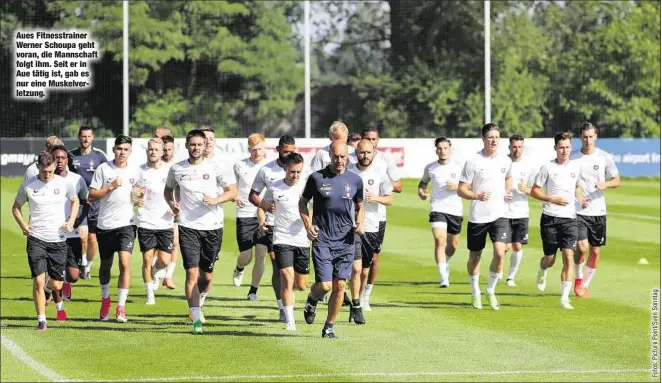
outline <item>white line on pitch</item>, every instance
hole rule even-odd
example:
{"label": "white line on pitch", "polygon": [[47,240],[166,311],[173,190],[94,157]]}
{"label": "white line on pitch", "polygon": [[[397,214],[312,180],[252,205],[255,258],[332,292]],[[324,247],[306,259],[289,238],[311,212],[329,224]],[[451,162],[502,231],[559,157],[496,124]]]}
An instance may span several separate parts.
{"label": "white line on pitch", "polygon": [[[617,369],[583,370],[525,370],[503,371],[485,371],[479,372],[475,371],[457,372],[390,372],[328,373],[306,374],[240,375],[202,376],[156,377],[139,377],[128,379],[98,380],[94,379],[97,382],[128,382],[139,381],[143,382],[158,381],[188,381],[192,380],[213,381],[244,380],[298,379],[320,378],[363,377],[408,377],[431,376],[470,376],[485,375],[489,376],[504,375],[527,375],[558,374],[602,374],[606,373],[617,374],[625,374],[647,372],[651,370],[641,369]],[[71,380],[74,381],[84,381],[82,380]]]}
{"label": "white line on pitch", "polygon": [[34,371],[52,381],[69,381],[68,379],[35,360],[26,353],[23,349],[10,339],[4,335],[0,336],[3,347],[4,346],[16,357],[22,362],[34,370]]}

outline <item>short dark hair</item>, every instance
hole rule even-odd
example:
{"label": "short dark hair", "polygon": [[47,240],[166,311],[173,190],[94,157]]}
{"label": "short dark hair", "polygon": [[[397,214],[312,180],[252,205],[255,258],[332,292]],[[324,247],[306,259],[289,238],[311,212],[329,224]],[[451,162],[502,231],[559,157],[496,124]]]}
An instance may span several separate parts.
{"label": "short dark hair", "polygon": [[114,145],[116,146],[124,144],[128,144],[132,145],[132,141],[131,137],[127,136],[128,135],[120,134],[115,140]]}
{"label": "short dark hair", "polygon": [[68,151],[66,147],[62,145],[56,145],[50,148],[50,152],[54,155],[55,151],[60,150],[65,151],[63,152],[67,153],[67,158],[69,155]]}
{"label": "short dark hair", "polygon": [[581,126],[580,131],[581,132],[593,129],[594,131],[595,129],[596,135],[598,131],[597,129],[592,123],[588,122],[584,122]]}
{"label": "short dark hair", "polygon": [[368,134],[366,133],[374,132],[378,134],[379,137],[379,130],[378,128],[373,126],[374,127],[369,127],[364,129],[362,132],[362,136],[364,137]]}
{"label": "short dark hair", "polygon": [[281,148],[285,145],[295,145],[295,138],[289,135],[284,135],[282,136],[281,136],[278,143],[278,147],[282,147]]}
{"label": "short dark hair", "polygon": [[299,153],[293,152],[288,155],[285,159],[285,166],[295,165],[300,164],[304,162],[303,156]]}
{"label": "short dark hair", "polygon": [[53,155],[50,150],[43,149],[39,154],[38,156],[37,163],[38,168],[48,167],[49,166],[55,163],[55,160]]}
{"label": "short dark hair", "polygon": [[511,144],[515,141],[524,141],[524,137],[523,136],[518,134],[513,134],[509,139],[509,143]]}
{"label": "short dark hair", "polygon": [[164,144],[170,143],[174,143],[174,138],[172,136],[168,135],[165,135],[161,137],[161,141],[162,140]]}
{"label": "short dark hair", "polygon": [[447,138],[443,136],[442,136],[435,139],[435,149],[439,143],[443,142],[447,142],[450,147],[451,145],[451,141]]}
{"label": "short dark hair", "polygon": [[486,137],[486,136],[490,131],[495,130],[499,131],[500,130],[498,125],[494,123],[488,123],[484,125],[481,130],[481,135],[482,137]]}
{"label": "short dark hair", "polygon": [[347,143],[353,142],[356,141],[360,141],[362,138],[361,134],[357,133],[352,133],[348,135]]}
{"label": "short dark hair", "polygon": [[79,135],[84,131],[88,130],[92,132],[93,135],[94,133],[94,128],[88,125],[80,125],[78,132],[78,136]]}
{"label": "short dark hair", "polygon": [[556,146],[559,141],[566,140],[571,140],[572,138],[572,136],[570,132],[559,132],[561,133],[557,133],[554,137],[554,145]]}
{"label": "short dark hair", "polygon": [[186,136],[186,143],[189,143],[190,139],[191,138],[196,137],[200,137],[206,140],[207,140],[207,138],[202,129],[194,129],[190,131],[189,131]]}

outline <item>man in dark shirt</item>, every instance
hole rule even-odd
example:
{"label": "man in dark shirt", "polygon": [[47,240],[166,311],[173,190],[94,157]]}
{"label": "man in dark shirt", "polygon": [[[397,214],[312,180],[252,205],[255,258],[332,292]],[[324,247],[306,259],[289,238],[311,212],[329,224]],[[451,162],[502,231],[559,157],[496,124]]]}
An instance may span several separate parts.
{"label": "man in dark shirt", "polygon": [[[107,161],[105,153],[101,150],[93,147],[94,135],[94,131],[91,126],[81,125],[79,129],[78,136],[80,146],[74,149],[69,152],[69,157],[72,161],[70,170],[80,175],[84,180],[89,189],[95,171],[98,166]],[[83,280],[90,278],[90,272],[94,258],[98,249],[96,234],[97,230],[97,222],[99,211],[99,201],[90,202],[90,207],[87,218],[79,227],[82,246],[82,259],[81,266],[84,268],[80,276]]]}
{"label": "man in dark shirt", "polygon": [[[346,280],[350,277],[355,248],[355,233],[363,234],[364,209],[363,204],[363,183],[360,176],[352,172],[347,172],[348,150],[346,141],[333,141],[330,149],[331,164],[321,170],[314,173],[309,177],[299,203],[300,214],[308,233],[309,239],[313,241],[312,254],[316,282],[311,288],[304,311],[304,316],[307,323],[312,324],[314,320],[317,302],[328,292],[333,290],[329,301],[327,320],[322,331],[322,338],[335,338],[333,326],[336,317],[342,305]],[[313,199],[313,215],[311,220],[307,205]]]}

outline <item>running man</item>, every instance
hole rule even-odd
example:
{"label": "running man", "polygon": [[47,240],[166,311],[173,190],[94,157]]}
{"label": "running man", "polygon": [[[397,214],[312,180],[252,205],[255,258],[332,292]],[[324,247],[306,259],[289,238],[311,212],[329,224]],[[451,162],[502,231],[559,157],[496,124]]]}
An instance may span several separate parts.
{"label": "running man", "polygon": [[[308,179],[299,203],[299,210],[309,238],[313,241],[312,258],[315,269],[315,282],[308,296],[304,311],[304,318],[308,324],[312,324],[315,318],[317,303],[327,292],[333,291],[329,299],[327,319],[322,331],[322,338],[335,338],[334,322],[342,305],[346,281],[350,277],[355,251],[355,234],[364,235],[364,224],[365,212],[363,204],[363,181],[356,173],[346,171],[348,153],[347,144],[342,141],[335,141],[331,146],[331,165],[312,174]],[[313,213],[312,220],[308,208],[308,202],[313,199]]]}
{"label": "running man", "polygon": [[[64,146],[63,141],[56,136],[47,137],[44,149],[48,151],[52,151],[52,148],[56,146]],[[37,176],[39,173],[38,162],[35,162],[28,166],[24,175],[24,180]]]}
{"label": "running man", "polygon": [[575,199],[585,208],[587,204],[583,198],[580,183],[581,164],[579,160],[570,160],[571,146],[571,138],[569,133],[557,133],[554,138],[556,154],[556,159],[546,163],[541,167],[531,191],[531,196],[544,202],[540,223],[541,236],[543,245],[543,256],[540,261],[540,266],[536,280],[538,291],[545,291],[547,270],[554,264],[557,250],[561,250],[563,265],[561,273],[561,298],[560,307],[564,309],[573,309],[569,300],[569,296],[572,285],[572,273],[571,264],[578,235],[578,227],[576,217]]}
{"label": "running man", "polygon": [[[457,193],[461,168],[451,160],[451,141],[445,137],[440,137],[434,140],[438,160],[427,165],[418,186],[418,197],[424,201],[430,198],[430,209],[429,220],[434,240],[435,249],[434,254],[440,279],[440,288],[449,288],[449,262],[457,249],[463,220],[463,204]],[[432,195],[428,194],[427,187],[432,181]]]}
{"label": "running man", "polygon": [[[311,161],[310,167],[313,172],[321,170],[327,167],[331,162],[330,148],[332,143],[338,141],[347,144],[349,133],[348,127],[343,122],[338,120],[333,122],[329,129],[329,138],[331,142],[330,144],[317,151],[312,160]],[[349,163],[356,163],[356,156],[350,155],[355,153],[354,147],[348,145],[349,154],[348,159]]]}
{"label": "running man", "polygon": [[[401,193],[402,189],[401,176],[398,168],[392,156],[386,154],[378,149],[378,145],[380,140],[378,128],[371,127],[364,130],[362,133],[363,138],[369,140],[373,143],[375,150],[375,155],[374,166],[378,166],[382,168],[389,177],[392,183],[392,188],[394,193]],[[379,271],[379,256],[381,252],[384,241],[385,233],[387,222],[387,210],[386,205],[378,205],[380,217],[379,228],[379,237],[374,258],[370,268],[367,284],[365,288],[363,300],[365,304],[364,310],[369,311],[371,310],[369,303],[370,296]]]}
{"label": "running man", "polygon": [[[201,334],[204,317],[201,312],[202,301],[201,292],[207,291],[213,277],[214,265],[218,258],[222,243],[224,214],[222,204],[233,200],[236,196],[236,181],[231,171],[219,168],[217,163],[203,157],[208,138],[201,129],[190,130],[186,137],[186,146],[189,158],[171,166],[167,178],[164,194],[165,199],[173,213],[179,216],[178,228],[181,241],[182,260],[186,273],[185,292],[193,325],[193,334]],[[181,201],[174,200],[174,190],[179,185]],[[220,187],[224,193],[219,193]]]}
{"label": "running man", "polygon": [[391,180],[384,169],[374,165],[376,150],[370,140],[364,139],[359,142],[357,149],[358,161],[356,165],[351,165],[349,169],[361,176],[364,189],[364,200],[365,214],[364,227],[365,233],[357,238],[360,245],[359,259],[355,255],[350,283],[351,299],[350,314],[349,321],[358,324],[366,324],[362,310],[370,311],[369,301],[364,294],[368,279],[371,266],[381,244],[379,240],[380,206],[391,206],[393,199],[393,189]]}
{"label": "running man", "polygon": [[[278,158],[267,163],[259,169],[250,190],[249,196],[249,200],[255,207],[259,207],[262,201],[260,196],[264,189],[269,187],[275,182],[281,180],[285,177],[285,161],[287,156],[296,151],[295,140],[292,136],[285,135],[280,137],[277,148],[278,154]],[[275,255],[273,248],[273,233],[274,217],[271,211],[263,215],[258,211],[258,231],[255,243],[266,247],[272,262],[272,285],[276,298],[279,311],[279,319],[282,323],[286,321],[284,308],[281,297],[281,277],[276,264]],[[295,277],[295,288],[302,290],[305,289],[307,282],[307,275],[297,275]],[[304,179],[307,177],[304,173]]]}
{"label": "running man", "polygon": [[[79,147],[69,152],[72,160],[71,170],[81,176],[85,181],[89,190],[95,170],[103,163],[108,162],[105,153],[101,150],[94,147],[94,131],[92,127],[85,125],[80,125],[78,135]],[[88,215],[79,228],[82,245],[82,262],[83,270],[81,274],[81,279],[89,279],[93,261],[98,251],[97,229],[99,210],[99,202],[88,201],[90,204]]]}
{"label": "running man", "polygon": [[235,268],[233,272],[233,282],[236,287],[240,287],[243,279],[244,268],[250,263],[253,256],[253,248],[255,248],[255,262],[253,267],[251,285],[247,297],[250,301],[258,301],[257,292],[264,272],[267,247],[263,244],[256,244],[258,224],[258,209],[249,200],[250,191],[260,168],[267,163],[265,152],[265,138],[262,134],[256,133],[248,136],[248,146],[251,156],[235,163],[233,168],[238,184],[238,195],[236,201],[236,237],[240,254],[237,259]]}
{"label": "running man", "polygon": [[[575,294],[579,297],[589,294],[589,286],[598,266],[600,257],[600,247],[606,246],[607,232],[607,215],[605,189],[620,187],[620,175],[613,159],[610,154],[596,147],[597,130],[593,124],[586,122],[581,127],[581,136],[582,146],[581,150],[571,154],[571,160],[579,160],[581,167],[580,185],[583,191],[583,196],[589,204],[585,208],[577,205],[578,240],[576,251],[574,255],[574,261],[576,273],[574,288]],[[583,273],[583,268],[587,252],[589,252],[585,279]]]}
{"label": "running man", "polygon": [[[68,301],[72,299],[72,284],[78,281],[80,274],[80,267],[82,267],[82,245],[80,236],[79,227],[82,222],[86,217],[89,210],[88,197],[88,188],[81,176],[68,170],[69,158],[69,153],[64,146],[55,146],[50,150],[56,162],[55,174],[62,177],[74,188],[79,200],[79,211],[75,213],[76,218],[72,232],[65,233],[67,248],[67,257],[66,272],[62,289],[62,295],[64,299]],[[66,204],[66,220],[70,218],[71,213],[69,204]],[[57,296],[56,302],[60,300]]]}
{"label": "running man", "polygon": [[362,138],[361,134],[357,133],[352,133],[348,135],[347,142],[348,146],[353,147],[351,148],[357,149],[358,144],[359,142]]}
{"label": "running man", "polygon": [[285,178],[275,182],[268,187],[264,197],[261,202],[260,209],[274,212],[274,222],[273,247],[276,258],[275,264],[279,270],[281,278],[281,298],[283,303],[286,319],[286,330],[297,331],[294,316],[294,294],[293,290],[295,275],[308,275],[310,268],[310,245],[304,225],[299,213],[299,202],[305,183],[300,181],[304,166],[304,159],[299,153],[292,153],[285,158]]}
{"label": "running man", "polygon": [[517,286],[515,282],[515,277],[522,260],[523,254],[523,245],[528,244],[529,214],[529,209],[528,198],[538,170],[528,162],[522,160],[522,156],[524,149],[524,138],[520,135],[512,135],[509,140],[509,156],[512,162],[511,172],[513,189],[512,198],[507,205],[507,210],[506,217],[509,222],[509,232],[510,236],[509,241],[511,247],[510,268],[506,281],[506,285],[512,287]]}
{"label": "running man", "polygon": [[[173,275],[175,270],[179,249],[179,236],[176,219],[178,218],[176,216],[173,225],[173,247],[169,262],[166,267],[166,274],[162,284],[165,287],[171,290],[177,288],[173,280]],[[169,128],[165,127],[160,127],[155,130],[154,136],[157,138],[161,138],[164,144],[164,152],[162,160],[165,164],[170,166],[176,163],[174,148],[174,138],[170,135],[164,135],[160,137],[158,136],[159,132],[169,132]],[[157,258],[153,258],[153,267]]]}
{"label": "running man", "polygon": [[98,229],[99,251],[100,259],[99,278],[102,295],[101,307],[99,316],[102,321],[109,320],[111,307],[110,288],[111,272],[115,253],[118,253],[119,263],[118,303],[116,309],[116,321],[122,323],[128,322],[125,308],[130,286],[130,264],[135,238],[133,187],[138,178],[138,170],[128,166],[128,159],[132,150],[132,139],[125,135],[120,135],[115,140],[113,149],[114,159],[101,164],[95,172],[90,187],[89,194],[90,200],[99,201]]}
{"label": "running man", "polygon": [[[38,323],[36,331],[47,331],[47,321],[45,311],[46,296],[44,292],[46,285],[52,290],[59,293],[66,273],[65,268],[67,257],[67,248],[64,232],[72,232],[76,216],[72,214],[65,222],[66,205],[69,205],[69,211],[78,211],[79,202],[74,189],[64,178],[54,174],[56,165],[52,153],[44,149],[38,156],[37,164],[39,171],[38,175],[23,181],[17,193],[12,210],[14,218],[27,239],[26,251],[33,281],[33,299],[36,311]],[[28,225],[23,218],[21,208],[27,201],[29,205],[31,221]],[[56,302],[58,320],[66,319],[66,312],[61,314],[63,301]],[[46,272],[51,280],[46,280]]]}
{"label": "running man", "polygon": [[482,127],[481,134],[484,146],[482,150],[468,159],[462,171],[457,193],[461,197],[471,201],[469,220],[467,227],[467,240],[469,255],[467,266],[472,293],[472,306],[476,309],[482,309],[481,294],[479,286],[479,265],[482,252],[486,244],[486,237],[488,233],[493,244],[493,258],[491,264],[486,294],[493,310],[499,310],[499,305],[495,295],[495,288],[498,282],[502,278],[503,260],[509,235],[509,228],[508,221],[505,217],[506,211],[505,202],[510,199],[512,192],[511,161],[509,157],[499,155],[500,134],[499,127],[493,123],[489,123]]}
{"label": "running man", "polygon": [[[166,181],[170,167],[167,163],[163,162],[163,141],[159,138],[153,138],[148,141],[147,156],[147,162],[139,167],[137,180],[134,190],[137,206],[138,235],[140,250],[143,255],[142,275],[147,297],[145,305],[155,305],[154,291],[158,289],[160,276],[165,273],[166,269],[170,262],[173,249],[173,233],[174,215],[163,197]],[[152,258],[158,258],[153,266]]]}

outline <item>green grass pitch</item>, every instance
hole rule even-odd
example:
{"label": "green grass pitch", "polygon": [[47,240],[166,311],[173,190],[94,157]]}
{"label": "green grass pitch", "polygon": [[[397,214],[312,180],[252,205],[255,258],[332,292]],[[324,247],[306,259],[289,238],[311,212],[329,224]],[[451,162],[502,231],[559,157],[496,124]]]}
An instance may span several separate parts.
{"label": "green grass pitch", "polygon": [[[660,287],[660,180],[624,180],[621,188],[608,191],[608,246],[603,249],[601,265],[592,283],[592,298],[571,297],[575,310],[569,312],[558,308],[560,290],[560,261],[549,271],[547,292],[539,294],[534,285],[541,252],[539,229],[540,204],[532,201],[530,244],[526,246],[516,288],[505,287],[505,277],[496,290],[502,310],[472,310],[466,271],[466,238],[462,232],[459,249],[451,263],[451,288],[440,290],[433,255],[433,242],[427,219],[429,204],[416,198],[417,180],[406,180],[404,194],[397,195],[388,213],[388,224],[380,273],[372,295],[373,311],[366,313],[367,326],[349,325],[347,307],[340,312],[336,330],[339,340],[321,339],[321,330],[327,307],[320,303],[316,324],[307,326],[301,313],[307,292],[296,292],[297,333],[288,333],[277,319],[278,314],[270,285],[271,266],[268,261],[257,303],[246,300],[252,265],[247,267],[242,288],[234,288],[231,277],[236,255],[234,205],[227,205],[223,247],[213,287],[204,307],[207,322],[203,336],[192,336],[183,289],[184,271],[179,261],[175,275],[176,291],[157,290],[157,305],[146,306],[140,271],[141,260],[137,245],[132,262],[132,285],[127,305],[128,323],[99,322],[98,260],[91,280],[80,280],[73,288],[74,300],[64,303],[70,320],[65,323],[56,323],[54,304],[47,307],[49,330],[43,334],[32,331],[36,323],[24,238],[11,216],[11,208],[20,179],[2,178],[1,303],[2,356],[0,381],[86,380],[131,381],[565,381],[660,381],[651,377],[651,290]],[[491,252],[487,252],[481,264],[481,289],[485,289]],[[115,307],[117,266],[115,262],[111,294]],[[646,258],[650,264],[638,264],[639,258]]]}

